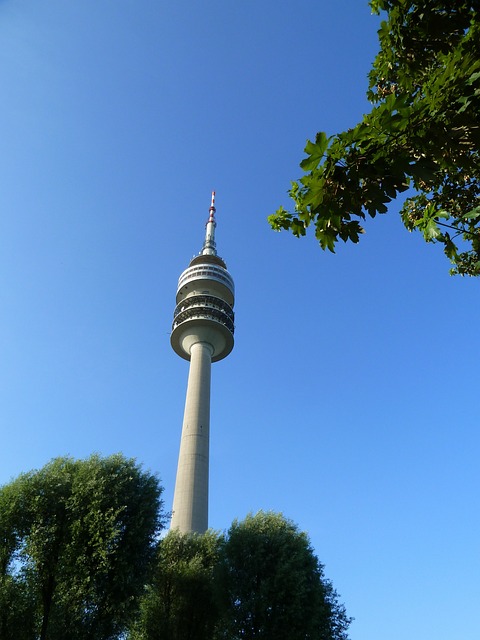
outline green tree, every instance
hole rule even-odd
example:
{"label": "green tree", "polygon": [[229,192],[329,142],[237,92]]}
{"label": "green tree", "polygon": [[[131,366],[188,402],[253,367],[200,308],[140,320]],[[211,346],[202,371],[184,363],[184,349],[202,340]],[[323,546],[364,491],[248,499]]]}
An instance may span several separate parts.
{"label": "green tree", "polygon": [[182,534],[177,531],[171,531],[159,544],[155,574],[142,600],[140,616],[129,637],[133,640],[212,640],[214,630],[218,617],[217,607],[214,597],[214,570],[217,566],[221,537],[214,532],[209,531],[202,535],[196,534]]}
{"label": "green tree", "polygon": [[440,243],[453,266],[450,273],[476,276],[480,274],[480,6],[479,0],[371,0],[370,5],[375,13],[386,12],[379,33],[380,50],[370,71],[368,96],[374,107],[355,127],[330,137],[323,132],[318,133],[314,142],[308,141],[305,150],[308,156],[299,164],[305,173],[289,192],[295,204],[293,214],[280,207],[268,220],[275,230],[288,229],[296,236],[303,236],[310,225],[315,226],[315,234],[322,248],[333,251],[338,240],[358,242],[363,229],[360,222],[367,217],[386,212],[388,203],[410,187],[412,195],[402,205],[401,216],[407,229],[420,231],[427,242]]}
{"label": "green tree", "polygon": [[35,631],[35,623],[36,619],[32,604],[34,600],[28,591],[28,587],[23,580],[11,575],[2,575],[0,578],[0,640],[32,640],[37,637]]}
{"label": "green tree", "polygon": [[[95,455],[80,462],[69,458],[56,458],[40,470],[27,473],[0,489],[1,574],[0,597],[11,600],[9,611],[18,619],[25,604],[34,617],[35,632],[31,639],[107,640],[120,637],[136,609],[138,597],[142,593],[154,553],[157,537],[162,527],[160,489],[156,477],[143,471],[135,462],[119,455],[103,458]],[[14,624],[5,614],[2,621],[5,631],[2,640],[17,639],[18,635],[9,635],[8,630]]]}
{"label": "green tree", "polygon": [[306,534],[299,531],[295,525],[280,514],[259,512],[255,515],[250,515],[242,522],[234,521],[227,535],[221,553],[216,586],[221,604],[221,615],[217,637],[226,640],[344,640],[350,621],[331,584],[324,576],[323,567],[314,553]]}
{"label": "green tree", "polygon": [[29,586],[25,580],[25,572],[21,568],[19,559],[22,543],[22,536],[21,532],[24,528],[25,518],[24,504],[22,498],[22,492],[18,489],[22,482],[20,481],[5,486],[0,489],[0,640],[31,640],[36,637],[35,632],[36,623],[35,598]]}

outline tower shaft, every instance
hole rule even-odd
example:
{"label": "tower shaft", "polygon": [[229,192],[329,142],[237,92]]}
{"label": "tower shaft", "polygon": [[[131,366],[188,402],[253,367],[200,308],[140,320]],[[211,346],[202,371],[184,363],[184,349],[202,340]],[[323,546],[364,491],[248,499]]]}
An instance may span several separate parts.
{"label": "tower shaft", "polygon": [[176,479],[171,527],[177,528],[182,532],[205,532],[208,527],[208,499],[209,453],[210,399],[211,364],[212,348],[207,342],[195,342],[190,349],[190,365],[181,440]]}

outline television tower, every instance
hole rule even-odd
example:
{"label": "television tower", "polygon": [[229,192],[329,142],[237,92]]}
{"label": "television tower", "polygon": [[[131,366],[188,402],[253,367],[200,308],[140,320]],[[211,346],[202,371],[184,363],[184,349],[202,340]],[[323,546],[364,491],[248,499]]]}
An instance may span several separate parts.
{"label": "television tower", "polygon": [[181,274],[178,283],[171,339],[171,346],[177,354],[190,362],[187,390],[173,505],[171,528],[184,533],[191,532],[204,533],[208,527],[209,430],[210,420],[210,397],[211,363],[225,358],[234,347],[234,283],[223,259],[217,255],[215,239],[215,191],[212,196],[202,251],[192,259],[187,269]]}

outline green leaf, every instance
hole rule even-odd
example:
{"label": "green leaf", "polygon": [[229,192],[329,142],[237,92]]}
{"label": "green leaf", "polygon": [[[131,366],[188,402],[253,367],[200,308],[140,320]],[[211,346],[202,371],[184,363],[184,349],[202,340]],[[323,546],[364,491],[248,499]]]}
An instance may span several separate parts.
{"label": "green leaf", "polygon": [[293,234],[297,237],[304,236],[306,232],[305,225],[304,223],[297,218],[293,218],[290,225],[291,230]]}
{"label": "green leaf", "polygon": [[440,234],[440,231],[435,221],[431,219],[423,226],[423,233],[424,237],[427,241],[427,242],[435,240]]}
{"label": "green leaf", "polygon": [[283,229],[286,230],[290,229],[292,217],[292,214],[287,211],[281,205],[275,214],[268,215],[268,221],[274,231],[279,231]]}
{"label": "green leaf", "polygon": [[330,252],[335,253],[335,245],[337,238],[337,233],[330,227],[323,229],[317,226],[315,234],[317,239],[319,242],[322,249],[324,250],[328,249]]}
{"label": "green leaf", "polygon": [[326,133],[322,132],[318,132],[314,143],[309,140],[306,145],[305,150],[309,157],[301,161],[300,166],[304,171],[310,171],[317,168],[321,161],[328,146],[328,139]]}
{"label": "green leaf", "polygon": [[452,261],[454,261],[457,257],[457,248],[453,241],[451,239],[448,233],[446,233],[444,242],[445,246],[444,247],[444,251],[448,258]]}
{"label": "green leaf", "polygon": [[475,220],[479,218],[480,218],[480,206],[477,206],[469,211],[469,212],[466,213],[461,217],[465,220]]}

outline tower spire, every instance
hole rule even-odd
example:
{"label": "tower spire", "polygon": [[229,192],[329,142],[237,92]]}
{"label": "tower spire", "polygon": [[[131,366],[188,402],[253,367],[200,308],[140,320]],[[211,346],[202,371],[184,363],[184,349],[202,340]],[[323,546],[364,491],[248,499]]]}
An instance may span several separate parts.
{"label": "tower spire", "polygon": [[216,228],[215,214],[216,210],[215,205],[215,191],[212,191],[211,200],[211,204],[209,210],[209,218],[206,224],[206,230],[204,243],[202,248],[201,255],[217,255],[216,249],[215,236],[215,226]]}

